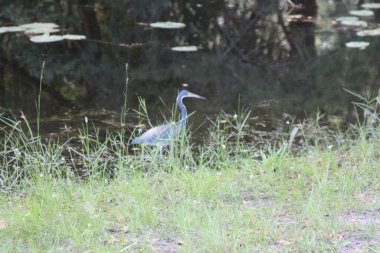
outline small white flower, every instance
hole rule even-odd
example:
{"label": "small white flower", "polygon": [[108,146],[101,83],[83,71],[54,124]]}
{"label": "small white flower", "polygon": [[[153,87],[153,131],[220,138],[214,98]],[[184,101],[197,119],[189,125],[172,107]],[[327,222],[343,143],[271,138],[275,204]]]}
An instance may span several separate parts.
{"label": "small white flower", "polygon": [[88,119],[86,115],[84,119],[86,124],[88,124]]}
{"label": "small white flower", "polygon": [[236,120],[238,116],[237,114],[234,114],[233,119]]}
{"label": "small white flower", "polygon": [[41,171],[40,176],[40,177],[44,177],[44,175]]}
{"label": "small white flower", "polygon": [[226,149],[226,145],[222,144],[224,145],[221,145],[222,149]]}
{"label": "small white flower", "polygon": [[291,123],[288,121],[286,121],[286,124],[289,125]]}
{"label": "small white flower", "polygon": [[332,150],[333,146],[334,145],[330,145],[326,148],[328,148],[328,150]]}

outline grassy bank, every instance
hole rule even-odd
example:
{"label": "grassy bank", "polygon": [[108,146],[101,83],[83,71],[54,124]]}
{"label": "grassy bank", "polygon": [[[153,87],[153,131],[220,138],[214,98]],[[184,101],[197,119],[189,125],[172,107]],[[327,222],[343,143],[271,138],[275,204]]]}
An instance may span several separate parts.
{"label": "grassy bank", "polygon": [[77,137],[78,145],[52,143],[43,143],[30,132],[21,128],[25,122],[4,119],[3,140],[1,154],[1,170],[2,191],[0,198],[0,252],[380,252],[380,158],[380,129],[375,127],[357,127],[346,133],[332,134],[315,124],[302,125],[293,144],[299,147],[292,151],[287,144],[255,146],[245,140],[245,115],[233,119],[229,122],[219,119],[212,123],[204,144],[194,147],[185,136],[171,145],[162,160],[157,149],[131,152],[123,132],[107,135],[103,141],[85,125]]}

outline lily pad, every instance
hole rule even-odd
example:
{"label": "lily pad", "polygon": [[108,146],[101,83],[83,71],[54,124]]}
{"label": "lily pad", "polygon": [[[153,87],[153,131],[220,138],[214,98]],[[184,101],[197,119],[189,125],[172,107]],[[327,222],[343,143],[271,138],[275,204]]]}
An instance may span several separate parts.
{"label": "lily pad", "polygon": [[361,7],[367,9],[380,9],[380,3],[364,3],[366,4],[362,4]]}
{"label": "lily pad", "polygon": [[198,48],[195,46],[178,46],[176,47],[172,47],[171,49],[172,51],[185,52],[193,52],[198,51]]}
{"label": "lily pad", "polygon": [[59,29],[48,27],[40,27],[42,28],[37,28],[29,29],[25,30],[25,34],[38,34],[51,33],[55,33],[60,31]]}
{"label": "lily pad", "polygon": [[69,40],[85,40],[86,38],[86,36],[82,35],[70,34],[66,34],[62,36],[64,39]]}
{"label": "lily pad", "polygon": [[357,32],[357,36],[361,37],[368,36],[380,36],[380,28],[376,28],[378,29],[371,29],[359,31]]}
{"label": "lily pad", "polygon": [[50,35],[47,33],[45,33],[45,34],[37,36],[30,37],[30,41],[34,42],[35,43],[50,43],[54,42],[61,41],[64,39],[63,36],[55,35]]}
{"label": "lily pad", "polygon": [[346,43],[346,47],[351,48],[355,48],[364,49],[370,45],[370,43],[369,42],[361,41],[351,41]]}
{"label": "lily pad", "polygon": [[14,32],[21,32],[25,31],[25,29],[18,26],[6,26],[4,27],[0,27],[0,35],[1,33]]}
{"label": "lily pad", "polygon": [[350,26],[356,26],[365,27],[367,26],[367,22],[366,21],[358,20],[346,20],[339,22],[343,25]]}
{"label": "lily pad", "polygon": [[347,21],[355,21],[359,20],[359,18],[354,16],[343,16],[341,17],[340,17],[336,19],[338,22]]}
{"label": "lily pad", "polygon": [[169,29],[180,29],[185,27],[187,26],[183,23],[177,22],[172,22],[168,21],[170,22],[161,22],[151,23],[150,26],[154,28]]}
{"label": "lily pad", "polygon": [[373,16],[374,14],[375,13],[371,10],[351,10],[349,13],[349,14],[357,16],[366,17]]}
{"label": "lily pad", "polygon": [[23,24],[18,27],[20,27],[26,29],[32,29],[49,28],[57,28],[60,27],[56,24],[54,23],[47,23],[35,22],[33,23]]}

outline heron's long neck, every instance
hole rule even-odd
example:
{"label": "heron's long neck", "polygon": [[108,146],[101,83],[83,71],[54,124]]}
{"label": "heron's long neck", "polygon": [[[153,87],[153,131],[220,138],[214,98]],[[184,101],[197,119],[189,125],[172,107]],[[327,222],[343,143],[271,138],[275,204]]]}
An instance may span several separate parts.
{"label": "heron's long neck", "polygon": [[180,108],[181,112],[180,128],[181,127],[182,127],[186,124],[187,116],[187,111],[185,106],[184,105],[182,99],[184,98],[180,98],[178,102],[178,107]]}

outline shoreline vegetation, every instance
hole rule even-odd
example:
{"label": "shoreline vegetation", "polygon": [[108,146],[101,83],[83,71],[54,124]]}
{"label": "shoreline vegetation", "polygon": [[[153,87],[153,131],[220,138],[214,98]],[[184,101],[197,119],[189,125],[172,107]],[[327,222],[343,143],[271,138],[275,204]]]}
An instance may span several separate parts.
{"label": "shoreline vegetation", "polygon": [[380,252],[380,184],[380,132],[376,110],[379,99],[356,105],[365,112],[365,123],[354,126],[343,132],[332,131],[319,125],[318,120],[297,125],[297,130],[278,143],[271,143],[258,147],[244,138],[249,112],[245,111],[228,120],[220,116],[211,123],[203,144],[192,144],[188,129],[176,140],[172,141],[166,150],[164,159],[160,158],[158,148],[129,147],[126,130],[107,134],[104,140],[100,140],[96,130],[86,121],[79,133],[77,146],[56,142],[43,143],[40,137],[34,135],[24,116],[21,121],[2,117],[1,141],[0,252],[286,252]]}
{"label": "shoreline vegetation", "polygon": [[[333,131],[320,125],[320,116],[300,124],[289,123],[290,131],[274,141],[263,139],[254,141],[248,137],[250,110],[239,110],[232,118],[223,112],[214,120],[210,120],[201,145],[191,141],[189,128],[182,130],[179,137],[170,141],[162,156],[159,148],[129,145],[131,139],[141,133],[137,126],[130,135],[125,127],[102,136],[86,117],[73,141],[61,142],[57,140],[43,141],[39,134],[41,105],[37,98],[37,128],[35,132],[24,115],[19,119],[0,116],[1,125],[0,132],[0,252],[7,252],[376,252],[380,251],[380,216],[379,212],[380,194],[380,131],[377,110],[380,103],[379,96],[369,99],[356,95],[362,102],[354,104],[363,114],[364,121],[350,126],[346,131]],[[144,99],[140,99],[139,109],[135,111],[141,123],[151,125]],[[120,117],[120,126],[126,126],[126,99]],[[168,122],[176,121],[175,107]],[[128,65],[126,65],[126,90],[128,89]]]}
{"label": "shoreline vegetation", "polygon": [[[0,1],[1,34],[0,63],[2,103],[0,110],[0,253],[29,252],[208,252],[212,253],[271,252],[334,252],[339,253],[380,252],[380,108],[378,40],[380,3],[354,4],[350,1],[224,1],[28,1]],[[179,109],[165,103],[181,80],[183,87],[210,98],[202,109],[214,115],[202,121],[189,115],[189,124],[163,148],[130,144],[132,140],[154,125],[178,122]],[[161,122],[154,124],[157,118],[150,113],[144,99],[135,95],[140,94],[149,99],[161,93],[163,105]],[[316,111],[315,118],[298,121],[299,114]],[[351,92],[379,92],[373,98]],[[133,62],[132,72],[122,67],[120,63]],[[24,108],[20,116],[13,116],[14,108]],[[222,110],[230,111],[238,102],[237,113],[229,114]],[[60,123],[54,122],[54,134],[48,125],[58,118]],[[160,100],[153,99],[150,105],[155,108]],[[353,110],[347,104],[358,99]],[[328,120],[318,113],[329,112]],[[241,109],[241,104],[256,110]],[[270,110],[271,120],[264,119]],[[129,72],[134,79],[129,85]]]}

